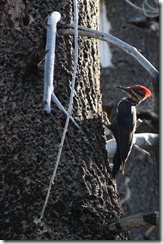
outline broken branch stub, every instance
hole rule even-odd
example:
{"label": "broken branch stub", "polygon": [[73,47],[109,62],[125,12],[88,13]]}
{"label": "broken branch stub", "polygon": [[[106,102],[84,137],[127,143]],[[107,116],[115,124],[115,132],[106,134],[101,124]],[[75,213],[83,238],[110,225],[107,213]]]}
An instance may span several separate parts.
{"label": "broken branch stub", "polygon": [[44,93],[43,97],[44,109],[45,112],[50,113],[51,111],[51,99],[53,91],[53,80],[54,70],[55,52],[56,37],[57,23],[61,17],[60,13],[56,11],[55,11],[49,16],[48,17],[47,24],[47,28],[46,47],[46,52],[44,68]]}

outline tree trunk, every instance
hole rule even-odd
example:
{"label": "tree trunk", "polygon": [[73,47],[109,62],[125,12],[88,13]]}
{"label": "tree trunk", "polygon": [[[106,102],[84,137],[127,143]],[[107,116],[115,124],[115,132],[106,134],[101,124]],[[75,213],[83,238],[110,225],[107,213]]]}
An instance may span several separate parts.
{"label": "tree trunk", "polygon": [[[28,1],[14,0],[1,3],[2,7],[1,18],[1,82],[1,141],[0,145],[1,155],[1,178],[2,182],[1,199],[1,232],[0,239],[11,240],[71,240],[124,239],[129,238],[127,234],[111,236],[105,236],[103,232],[103,226],[110,221],[123,215],[123,212],[119,204],[119,198],[115,183],[110,176],[110,168],[105,147],[104,133],[101,121],[102,104],[101,100],[100,85],[99,43],[95,40],[89,40],[85,38],[79,38],[79,61],[73,110],[73,115],[81,126],[82,131],[70,124],[62,153],[61,160],[43,219],[40,223],[35,224],[35,219],[39,218],[55,163],[63,131],[66,116],[52,103],[52,115],[44,115],[43,110],[43,63],[38,70],[35,66],[27,68],[27,58],[40,44],[42,36],[42,25],[48,14],[54,11],[59,11],[62,16],[62,20],[72,24],[73,18],[73,8],[72,1],[47,1],[43,0]],[[55,93],[64,106],[68,107],[73,67],[73,38],[58,36],[56,46],[54,89]],[[81,0],[79,4],[79,24],[96,29],[98,28],[98,2],[94,0],[85,1]]]}

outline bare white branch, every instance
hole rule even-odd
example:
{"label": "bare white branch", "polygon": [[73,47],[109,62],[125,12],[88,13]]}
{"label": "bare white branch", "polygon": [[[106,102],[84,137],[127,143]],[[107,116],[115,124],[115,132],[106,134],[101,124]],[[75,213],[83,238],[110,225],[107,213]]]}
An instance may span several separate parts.
{"label": "bare white branch", "polygon": [[159,135],[154,133],[137,133],[134,135],[133,144],[139,145],[137,146],[142,147],[149,147],[150,145],[154,145],[153,146],[158,144],[159,139]]}
{"label": "bare white branch", "polygon": [[53,81],[54,69],[55,51],[56,35],[57,31],[56,30],[57,22],[60,20],[61,16],[59,12],[55,11],[48,16],[47,25],[47,31],[46,48],[46,52],[44,70],[44,96],[43,94],[44,110],[48,113],[52,112],[51,111],[51,98],[53,91]]}
{"label": "bare white branch", "polygon": [[[150,146],[152,145],[154,145],[152,146],[157,145],[159,139],[159,135],[158,134],[150,133],[138,133],[134,135],[133,142],[133,148],[135,144],[136,145],[140,148],[141,148],[141,151],[142,149],[144,154],[144,149],[143,149],[140,147],[145,147],[145,148]],[[108,153],[108,156],[109,158],[113,158],[116,150],[116,146],[117,147],[115,139],[111,139],[106,141],[106,149]],[[147,152],[146,152],[146,153],[150,154]]]}
{"label": "bare white branch", "polygon": [[[139,52],[136,48],[132,46],[112,35],[107,33],[95,30],[81,26],[78,26],[79,32],[79,36],[85,36],[89,38],[93,38],[108,42],[109,43],[111,43],[117,46],[130,55],[138,61],[154,78],[156,80],[158,80],[159,74],[159,73],[155,67]],[[69,25],[62,22],[62,21],[58,22],[60,23],[61,28],[58,29],[58,33],[61,35],[72,35],[74,34],[73,25]]]}
{"label": "bare white branch", "polygon": [[119,233],[128,231],[134,228],[149,227],[154,225],[155,226],[159,226],[159,212],[155,211],[157,212],[143,213],[134,215],[122,218],[118,221],[114,223],[108,224],[105,227],[105,231],[108,233]]}

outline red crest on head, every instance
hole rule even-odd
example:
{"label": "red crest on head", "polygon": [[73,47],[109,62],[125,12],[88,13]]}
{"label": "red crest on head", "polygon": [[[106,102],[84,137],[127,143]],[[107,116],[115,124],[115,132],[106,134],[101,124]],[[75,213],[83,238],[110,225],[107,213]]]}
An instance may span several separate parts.
{"label": "red crest on head", "polygon": [[151,96],[151,91],[147,88],[145,86],[139,85],[132,85],[134,86],[130,86],[129,88],[134,89],[136,89],[143,92],[144,93],[144,97],[146,98]]}

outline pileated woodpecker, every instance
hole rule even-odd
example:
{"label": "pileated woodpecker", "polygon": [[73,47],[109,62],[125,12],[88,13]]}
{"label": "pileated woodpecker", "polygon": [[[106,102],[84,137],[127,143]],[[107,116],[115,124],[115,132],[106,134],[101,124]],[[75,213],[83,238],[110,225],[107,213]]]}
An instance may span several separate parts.
{"label": "pileated woodpecker", "polygon": [[141,85],[135,85],[127,87],[119,86],[115,86],[120,89],[128,95],[128,97],[123,98],[118,104],[116,108],[116,113],[113,118],[110,125],[108,127],[112,132],[116,140],[117,146],[116,152],[114,156],[113,163],[113,169],[112,174],[114,179],[117,175],[119,170],[119,167],[123,174],[124,173],[125,165],[131,151],[132,146],[133,142],[133,136],[135,132],[136,128],[137,118],[136,109],[136,105],[137,105],[148,97],[152,96],[151,95],[151,91],[145,87]]}

